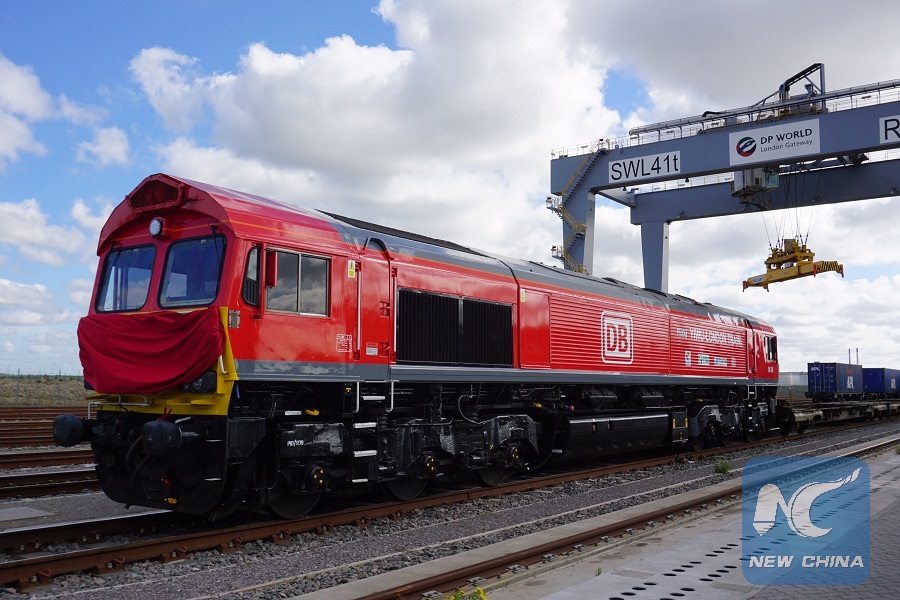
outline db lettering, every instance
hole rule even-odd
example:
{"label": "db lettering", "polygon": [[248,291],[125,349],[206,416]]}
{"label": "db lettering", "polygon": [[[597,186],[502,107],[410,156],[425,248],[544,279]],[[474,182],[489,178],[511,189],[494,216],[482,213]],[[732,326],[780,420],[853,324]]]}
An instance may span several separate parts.
{"label": "db lettering", "polygon": [[624,325],[620,324],[606,323],[606,329],[607,333],[606,338],[606,352],[610,354],[626,355],[629,351],[629,342],[628,338],[629,332],[628,328]]}
{"label": "db lettering", "polygon": [[633,360],[633,325],[631,316],[623,313],[604,312],[601,316],[602,346],[602,358],[605,363],[630,364]]}

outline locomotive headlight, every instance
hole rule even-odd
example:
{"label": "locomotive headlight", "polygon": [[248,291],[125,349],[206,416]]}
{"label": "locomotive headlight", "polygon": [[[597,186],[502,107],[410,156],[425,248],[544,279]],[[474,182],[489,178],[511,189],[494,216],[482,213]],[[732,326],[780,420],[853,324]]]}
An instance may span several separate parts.
{"label": "locomotive headlight", "polygon": [[149,226],[149,234],[153,237],[162,237],[165,231],[165,224],[164,219],[157,217],[152,219]]}

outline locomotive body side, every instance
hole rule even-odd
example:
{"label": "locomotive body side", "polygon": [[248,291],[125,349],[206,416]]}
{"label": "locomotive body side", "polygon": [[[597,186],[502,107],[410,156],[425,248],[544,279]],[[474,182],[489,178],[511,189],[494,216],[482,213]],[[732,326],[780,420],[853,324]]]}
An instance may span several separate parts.
{"label": "locomotive body side", "polygon": [[91,309],[79,330],[86,381],[96,389],[96,417],[56,419],[55,436],[65,445],[91,440],[103,491],[117,501],[219,517],[242,507],[269,510],[285,518],[307,512],[323,494],[357,493],[378,483],[396,498],[414,497],[435,477],[470,471],[486,486],[500,482],[510,473],[564,457],[596,456],[667,444],[702,445],[735,436],[758,437],[779,424],[775,398],[778,373],[774,331],[765,323],[729,310],[611,280],[563,272],[538,264],[487,255],[454,244],[166,175],[149,176],[113,213],[103,230],[98,250],[101,258]]}

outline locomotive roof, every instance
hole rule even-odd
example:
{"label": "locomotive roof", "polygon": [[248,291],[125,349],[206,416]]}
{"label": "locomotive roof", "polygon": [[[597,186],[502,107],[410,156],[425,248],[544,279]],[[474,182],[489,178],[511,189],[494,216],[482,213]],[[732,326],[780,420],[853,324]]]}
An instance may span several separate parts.
{"label": "locomotive roof", "polygon": [[[595,277],[561,269],[540,263],[507,257],[477,250],[454,243],[330,213],[324,213],[349,226],[357,238],[377,233],[390,251],[410,253],[419,256],[440,254],[441,260],[459,263],[478,262],[478,268],[500,273],[510,273],[520,282],[532,282],[592,294],[601,293],[605,295],[633,301],[642,299],[648,303],[678,311],[713,317],[726,316],[756,324],[766,324],[755,317],[708,303],[702,303],[688,297],[640,287],[608,277]],[[358,241],[361,247],[366,241]]]}
{"label": "locomotive roof", "polygon": [[297,226],[320,231],[323,238],[339,239],[363,249],[372,238],[381,242],[389,252],[433,259],[503,275],[511,275],[520,282],[530,282],[590,294],[601,294],[632,301],[639,301],[680,311],[703,315],[723,315],[746,320],[754,324],[765,324],[754,317],[707,303],[701,303],[687,297],[643,288],[608,277],[594,277],[530,261],[505,257],[477,250],[455,243],[331,213],[310,209],[260,196],[162,173],[145,178],[115,209],[102,229],[98,252],[117,230],[133,218],[135,213],[178,206],[203,212],[223,222],[228,222],[238,235],[258,234],[257,224],[262,220],[269,220],[275,227],[285,231]]}

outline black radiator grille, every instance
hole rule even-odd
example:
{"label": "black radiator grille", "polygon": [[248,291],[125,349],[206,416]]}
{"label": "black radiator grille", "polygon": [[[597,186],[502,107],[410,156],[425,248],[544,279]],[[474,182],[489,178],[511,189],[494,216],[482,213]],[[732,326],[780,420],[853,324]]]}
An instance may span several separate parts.
{"label": "black radiator grille", "polygon": [[399,297],[397,343],[398,361],[433,363],[455,363],[459,354],[459,302],[458,298],[401,290]]}
{"label": "black radiator grille", "polygon": [[463,300],[462,362],[466,364],[493,365],[512,365],[512,327],[510,306],[468,299]]}
{"label": "black radiator grille", "polygon": [[397,317],[397,361],[407,363],[494,366],[512,366],[512,307],[508,305],[409,290],[400,290]]}

